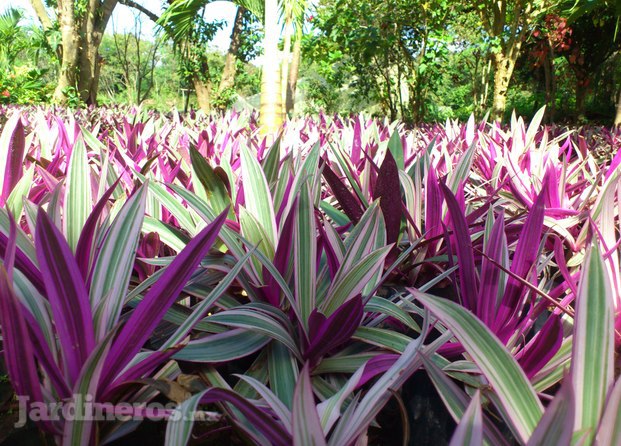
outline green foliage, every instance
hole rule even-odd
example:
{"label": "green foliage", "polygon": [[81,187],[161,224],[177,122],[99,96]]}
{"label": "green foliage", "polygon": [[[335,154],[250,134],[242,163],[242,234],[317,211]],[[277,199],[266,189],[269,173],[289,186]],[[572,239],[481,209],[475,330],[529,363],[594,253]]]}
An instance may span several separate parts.
{"label": "green foliage", "polygon": [[264,35],[261,23],[254,14],[247,10],[244,10],[242,14],[243,18],[243,25],[242,32],[240,36],[241,41],[239,50],[238,51],[238,59],[244,62],[248,62],[260,56],[263,52],[262,44]]}
{"label": "green foliage", "polygon": [[140,35],[140,23],[137,23],[136,32],[132,33],[117,33],[112,36],[105,36],[100,49],[100,53],[106,62],[106,76],[100,82],[104,81],[109,92],[119,94],[123,92],[128,103],[140,104],[150,96],[154,87],[156,67],[160,64],[162,56],[160,49],[162,42],[161,38],[151,42]]}
{"label": "green foliage", "polygon": [[29,104],[45,102],[49,99],[52,92],[51,86],[42,79],[46,71],[26,65],[14,66],[10,71],[4,68],[0,69],[0,103],[6,103]]}
{"label": "green foliage", "polygon": [[[41,41],[38,34],[32,30],[28,30],[20,24],[23,19],[23,11],[16,9],[10,8],[0,14],[0,103],[10,103],[27,104],[43,102],[47,100],[51,92],[51,88],[46,81],[45,75],[49,69],[35,65],[38,57],[38,45]],[[35,63],[31,60],[35,57]]]}
{"label": "green foliage", "polygon": [[[423,3],[412,0],[367,3],[348,0],[338,0],[333,2],[322,2],[312,22],[322,33],[310,42],[313,47],[311,53],[318,56],[317,71],[327,84],[336,87],[347,85],[356,96],[377,101],[381,112],[394,119],[398,116],[407,120],[424,120],[426,109],[426,97],[435,77],[435,70],[447,54],[450,38],[447,34],[447,19],[455,7],[447,0],[439,0]],[[312,98],[322,97],[324,91],[320,82],[309,82]],[[334,101],[334,97],[325,101],[325,106]]]}

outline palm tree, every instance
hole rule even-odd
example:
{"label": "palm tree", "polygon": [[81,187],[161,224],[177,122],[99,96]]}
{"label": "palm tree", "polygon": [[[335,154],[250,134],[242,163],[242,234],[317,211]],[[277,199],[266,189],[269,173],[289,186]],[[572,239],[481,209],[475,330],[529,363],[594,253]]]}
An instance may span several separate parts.
{"label": "palm tree", "polygon": [[284,120],[282,103],[281,84],[281,71],[278,50],[278,40],[280,32],[278,25],[278,0],[265,0],[264,33],[264,50],[262,70],[260,118],[260,124],[262,133],[266,135],[275,135],[279,130]]}
{"label": "palm tree", "polygon": [[[261,132],[272,137],[279,131],[284,119],[283,106],[284,100],[281,79],[287,83],[287,72],[282,76],[278,45],[281,30],[279,26],[279,0],[234,0],[233,3],[248,10],[258,18],[264,25],[264,50],[262,72],[260,117]],[[175,42],[182,42],[191,32],[195,18],[199,12],[210,0],[175,0],[162,16],[160,23]],[[281,6],[298,4],[287,8],[295,13],[301,9],[307,0],[286,0]]]}
{"label": "palm tree", "polygon": [[[300,59],[302,31],[306,9],[307,0],[284,0],[282,10],[284,17],[284,31],[282,73],[281,77],[282,89],[282,100],[285,114],[289,113],[293,109],[294,101],[294,97],[297,81],[298,71]],[[295,41],[293,51],[291,51],[292,39],[295,31]]]}

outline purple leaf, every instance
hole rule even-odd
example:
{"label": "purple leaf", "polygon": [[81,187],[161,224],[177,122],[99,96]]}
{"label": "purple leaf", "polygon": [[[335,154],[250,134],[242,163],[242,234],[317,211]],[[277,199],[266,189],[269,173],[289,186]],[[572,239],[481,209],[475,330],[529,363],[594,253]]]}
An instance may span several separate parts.
{"label": "purple leaf", "polygon": [[[380,199],[380,207],[385,220],[386,230],[386,244],[396,243],[398,239],[401,225],[402,209],[401,191],[399,177],[399,171],[395,160],[391,152],[387,151],[379,170],[373,194],[374,199]],[[392,251],[396,251],[396,246]]]}
{"label": "purple leaf", "polygon": [[[542,231],[545,211],[544,203],[546,191],[544,187],[538,196],[528,214],[521,231],[511,265],[510,271],[516,275],[527,280],[538,254]],[[519,309],[519,302],[526,292],[526,287],[513,277],[510,277],[507,283],[506,290],[501,303],[496,321],[498,327],[504,326],[505,322],[515,317]],[[498,334],[501,339],[506,340],[504,335]]]}
{"label": "purple leaf", "polygon": [[363,210],[358,200],[355,195],[351,193],[344,183],[341,180],[332,170],[324,159],[320,157],[320,167],[322,167],[322,174],[340,205],[345,213],[354,224],[357,224],[363,214]]}
{"label": "purple leaf", "polygon": [[234,392],[226,389],[217,388],[213,388],[206,391],[204,395],[200,398],[200,403],[204,404],[215,403],[229,403],[235,406],[246,418],[251,425],[261,432],[272,445],[277,446],[289,446],[293,443],[291,437],[281,424],[263,410],[255,406],[247,400]]}
{"label": "purple leaf", "polygon": [[372,358],[365,363],[363,373],[359,381],[356,386],[356,390],[361,387],[376,376],[390,369],[399,358],[400,356],[396,354],[381,354]]}
{"label": "purple leaf", "polygon": [[158,351],[150,352],[147,358],[130,367],[126,370],[117,378],[113,382],[108,388],[105,393],[101,395],[101,399],[105,401],[112,398],[116,390],[129,382],[137,380],[146,376],[166,361],[183,347],[183,345],[178,346],[164,351]]}
{"label": "purple leaf", "polygon": [[65,379],[61,371],[41,329],[33,315],[27,310],[22,313],[27,324],[34,353],[41,366],[47,373],[51,383],[61,398],[71,398],[71,390]]}
{"label": "purple leaf", "polygon": [[443,232],[442,227],[442,195],[438,183],[434,168],[430,166],[426,181],[425,194],[425,231],[427,239],[432,239],[436,237],[441,236]]}
{"label": "purple leaf", "polygon": [[[8,374],[12,384],[18,396],[26,396],[30,398],[29,403],[44,402],[43,396],[34,355],[34,351],[26,323],[22,313],[22,307],[14,293],[4,265],[0,265],[0,322],[2,334],[5,362]],[[52,425],[47,425],[50,430]]]}
{"label": "purple leaf", "polygon": [[546,196],[546,207],[551,208],[561,208],[561,200],[559,194],[558,188],[559,180],[555,166],[550,165],[546,170],[543,180],[544,187],[547,191]]}
{"label": "purple leaf", "polygon": [[557,315],[551,315],[542,328],[524,348],[517,360],[524,370],[530,380],[556,353],[562,344],[563,338],[563,333],[562,326],[560,319]]}
{"label": "purple leaf", "polygon": [[[293,234],[295,222],[295,212],[291,211],[286,218],[282,229],[278,238],[278,242],[274,257],[274,265],[280,274],[285,278],[293,246]],[[276,280],[265,266],[263,268],[263,274],[265,285],[263,291],[267,301],[271,304],[277,307],[280,305],[280,288]],[[297,206],[297,197],[292,207],[294,210]]]}
{"label": "purple leaf", "polygon": [[457,255],[459,262],[459,269],[460,289],[464,307],[469,309],[477,314],[477,292],[478,288],[475,265],[469,230],[466,221],[465,216],[460,207],[457,200],[451,191],[445,184],[441,184],[440,186],[444,194],[453,227],[456,244]]}
{"label": "purple leaf", "polygon": [[17,115],[13,129],[8,126],[11,124],[12,119],[7,122],[2,136],[5,137],[4,132],[12,132],[8,139],[8,147],[6,148],[8,157],[6,161],[5,169],[2,173],[4,177],[0,197],[0,206],[4,206],[8,197],[15,186],[21,178],[23,174],[23,164],[25,149],[25,142],[24,127],[20,116]]}
{"label": "purple leaf", "polygon": [[102,213],[110,197],[120,181],[120,176],[114,183],[103,195],[98,202],[85,222],[77,244],[75,258],[83,278],[86,282],[88,276],[89,267],[91,259],[91,251],[93,247],[93,238]]}
{"label": "purple leaf", "polygon": [[316,309],[311,314],[308,321],[309,331],[309,344],[304,353],[304,359],[310,359],[312,364],[316,364],[322,356],[334,348],[349,340],[359,325],[363,315],[363,306],[362,297],[358,295],[343,304],[327,318]]}
{"label": "purple leaf", "polygon": [[500,264],[503,264],[503,253],[507,251],[507,245],[504,222],[504,213],[502,209],[494,222],[488,242],[486,252],[483,258],[481,268],[481,279],[478,299],[480,305],[476,314],[488,327],[492,327],[495,319],[498,302],[501,269],[489,260],[489,258]]}
{"label": "purple leaf", "polygon": [[52,222],[43,210],[39,208],[35,237],[37,256],[43,278],[63,353],[67,373],[70,385],[74,384],[84,363],[90,354],[95,344],[93,323],[88,295],[83,279],[70,247],[59,230]]}
{"label": "purple leaf", "polygon": [[198,265],[208,252],[216,238],[226,218],[228,211],[228,207],[206,227],[179,253],[160,278],[153,286],[133,312],[115,340],[106,360],[106,366],[101,378],[102,389],[105,389],[114,377],[118,373],[134,358],[148,339],[169,308],[176,300],[179,294]]}

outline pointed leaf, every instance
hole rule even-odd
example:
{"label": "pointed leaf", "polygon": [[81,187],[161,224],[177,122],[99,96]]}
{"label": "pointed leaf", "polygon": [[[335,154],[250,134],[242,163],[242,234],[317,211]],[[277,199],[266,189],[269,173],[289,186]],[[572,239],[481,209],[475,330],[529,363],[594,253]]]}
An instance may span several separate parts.
{"label": "pointed leaf", "polygon": [[197,266],[210,249],[226,219],[227,209],[197,235],[176,257],[133,312],[121,330],[112,347],[106,361],[106,367],[102,377],[104,387],[111,381],[115,374],[120,372],[129,361],[138,353],[168,309],[175,301]]}
{"label": "pointed leaf", "polygon": [[80,136],[76,141],[73,147],[67,171],[66,193],[64,203],[64,227],[68,242],[73,251],[76,249],[82,229],[89,216],[92,207],[90,171],[88,163],[86,148],[83,140]]}
{"label": "pointed leaf", "polygon": [[63,236],[41,208],[38,213],[35,237],[37,256],[54,320],[63,352],[66,369],[70,383],[74,383],[83,365],[95,345],[94,326],[87,292],[83,279],[72,252]]}
{"label": "pointed leaf", "polygon": [[499,340],[471,313],[459,305],[445,299],[440,298],[408,288],[412,295],[421,300],[424,304],[454,335],[473,359],[488,380],[503,406],[503,410],[508,416],[507,420],[515,434],[521,441],[526,442],[534,430],[543,413],[543,408],[535,392],[521,368]]}
{"label": "pointed leaf", "polygon": [[482,419],[481,402],[480,391],[477,391],[471,401],[461,420],[458,425],[456,430],[451,439],[449,446],[480,446],[483,444]]}
{"label": "pointed leaf", "polygon": [[326,445],[326,442],[314,400],[308,364],[307,362],[300,373],[295,389],[292,412],[293,442],[293,446],[303,446],[312,445],[317,446]]}
{"label": "pointed leaf", "polygon": [[380,205],[386,226],[386,241],[388,244],[397,242],[400,233],[402,212],[402,208],[401,191],[399,177],[399,169],[391,151],[387,151],[383,162],[379,170],[373,194],[375,200],[380,199]]}
{"label": "pointed leaf", "polygon": [[576,411],[574,431],[589,430],[588,438],[593,439],[603,411],[607,395],[612,386],[614,375],[614,347],[613,298],[610,282],[603,259],[597,244],[593,244],[588,251],[580,278],[578,295],[576,299],[576,312],[575,316],[571,371],[576,403]]}

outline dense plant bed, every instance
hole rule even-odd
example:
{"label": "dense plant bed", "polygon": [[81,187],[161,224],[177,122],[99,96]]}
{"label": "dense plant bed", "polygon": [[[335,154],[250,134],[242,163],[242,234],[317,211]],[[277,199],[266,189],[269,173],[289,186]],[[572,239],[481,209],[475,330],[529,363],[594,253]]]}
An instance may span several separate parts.
{"label": "dense plant bed", "polygon": [[[27,412],[49,439],[66,444],[99,444],[140,432],[140,418],[152,419],[146,426],[165,426],[166,444],[207,443],[231,439],[240,444],[383,444],[381,439],[425,430],[411,423],[428,423],[412,401],[433,389],[457,425],[450,444],[568,444],[573,439],[579,443],[621,444],[621,430],[615,430],[621,398],[616,351],[621,341],[619,245],[620,133],[602,128],[540,128],[541,112],[528,126],[515,117],[507,127],[489,123],[430,125],[412,129],[361,117],[327,117],[291,121],[273,146],[260,137],[254,116],[231,113],[223,117],[153,115],[137,110],[63,110],[6,108],[0,143],[0,258],[0,319],[6,372],[16,394],[11,405]],[[54,405],[62,409],[59,417],[38,416]]]}

